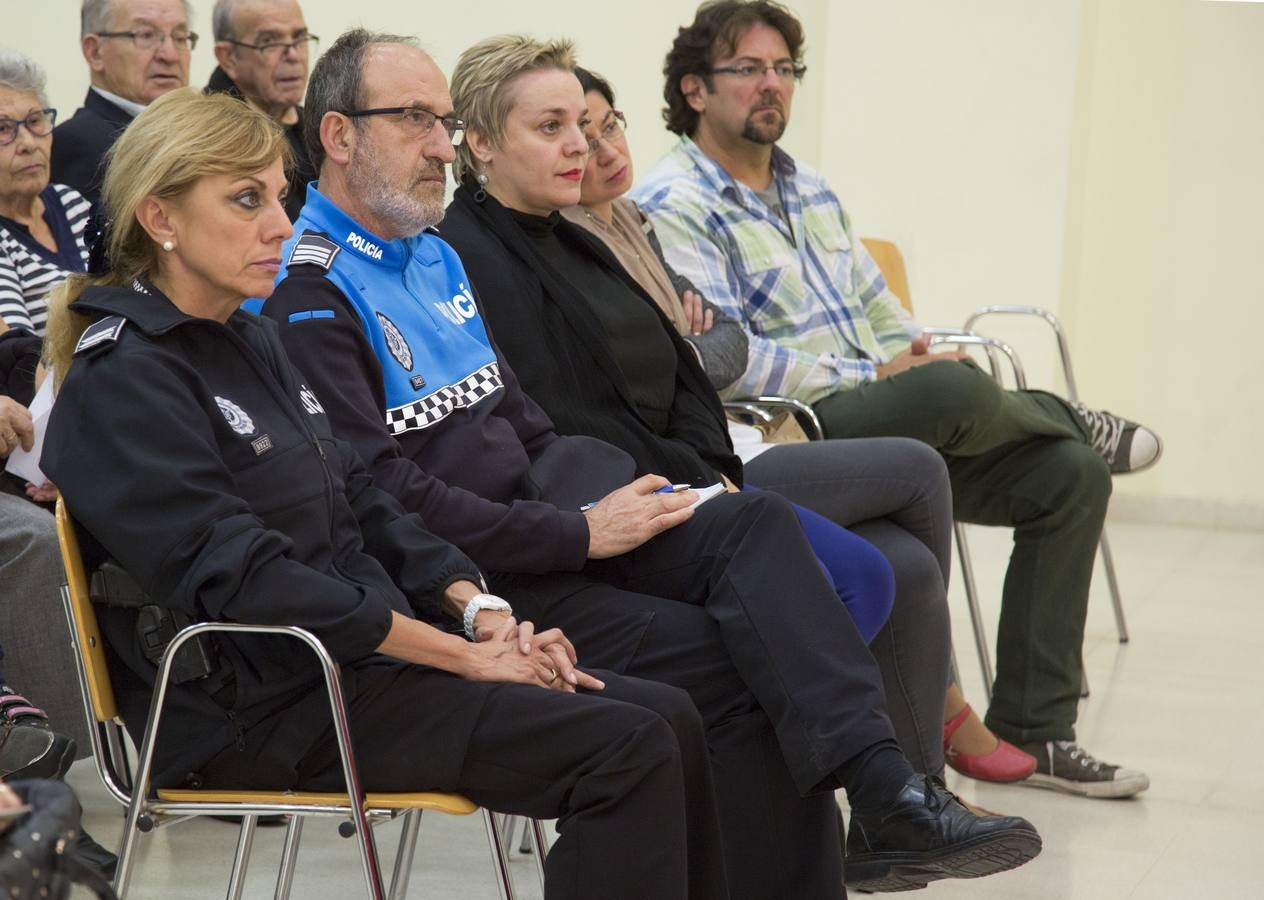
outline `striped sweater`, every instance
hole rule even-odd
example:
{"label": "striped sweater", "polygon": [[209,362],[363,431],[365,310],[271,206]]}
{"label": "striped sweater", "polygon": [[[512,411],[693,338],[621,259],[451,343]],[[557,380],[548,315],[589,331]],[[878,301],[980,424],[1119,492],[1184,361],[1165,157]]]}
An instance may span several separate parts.
{"label": "striped sweater", "polygon": [[47,319],[47,293],[70,274],[86,270],[88,253],[83,234],[90,210],[90,203],[69,186],[53,184],[40,194],[45,204],[45,218],[58,242],[59,252],[50,251],[35,240],[26,227],[0,216],[0,316],[11,327],[21,326],[43,336]]}

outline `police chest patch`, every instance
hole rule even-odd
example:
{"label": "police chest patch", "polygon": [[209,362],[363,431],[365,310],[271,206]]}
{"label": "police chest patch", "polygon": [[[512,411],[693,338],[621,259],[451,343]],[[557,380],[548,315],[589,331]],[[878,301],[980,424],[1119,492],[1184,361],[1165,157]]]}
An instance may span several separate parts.
{"label": "police chest patch", "polygon": [[376,316],[382,326],[388,350],[397,362],[407,371],[411,371],[413,367],[413,357],[410,348],[402,334],[393,322],[381,312],[376,312]]}
{"label": "police chest patch", "polygon": [[216,395],[215,400],[220,410],[229,425],[235,433],[243,435],[252,435],[256,430],[252,419],[244,410],[232,401]]}
{"label": "police chest patch", "polygon": [[299,396],[304,409],[311,415],[323,414],[325,412],[313,391],[303,383],[300,390]]}

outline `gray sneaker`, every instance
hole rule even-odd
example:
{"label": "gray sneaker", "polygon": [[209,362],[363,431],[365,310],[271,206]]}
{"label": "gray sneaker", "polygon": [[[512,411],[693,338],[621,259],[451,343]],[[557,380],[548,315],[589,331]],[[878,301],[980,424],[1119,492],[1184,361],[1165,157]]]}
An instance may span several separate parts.
{"label": "gray sneaker", "polygon": [[1070,404],[1081,420],[1089,434],[1089,445],[1108,462],[1112,475],[1142,471],[1154,465],[1162,455],[1162,443],[1157,434],[1144,426],[1105,411],[1092,410],[1077,402]]}
{"label": "gray sneaker", "polygon": [[1037,759],[1036,771],[1018,784],[1061,791],[1066,793],[1095,798],[1123,798],[1132,796],[1149,788],[1149,776],[1143,772],[1103,763],[1072,741],[1050,741],[1022,744],[1022,749]]}

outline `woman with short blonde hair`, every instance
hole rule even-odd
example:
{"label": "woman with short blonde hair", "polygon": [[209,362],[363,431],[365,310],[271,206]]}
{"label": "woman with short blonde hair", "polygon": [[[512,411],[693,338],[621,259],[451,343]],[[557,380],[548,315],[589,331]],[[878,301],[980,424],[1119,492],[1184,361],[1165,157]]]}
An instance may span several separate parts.
{"label": "woman with short blonde hair", "polygon": [[[462,53],[454,71],[450,89],[454,107],[466,123],[467,131],[477,129],[492,145],[499,145],[503,139],[506,121],[515,103],[514,86],[519,76],[532,72],[545,70],[572,71],[575,65],[573,42],[566,40],[540,41],[521,35],[500,35],[478,42]],[[453,171],[458,184],[469,177],[483,184],[491,177],[489,164],[481,163],[465,142],[457,148]]]}
{"label": "woman with short blonde hair", "polygon": [[[695,352],[603,242],[559,214],[578,203],[591,149],[591,103],[575,74],[570,44],[518,36],[484,40],[461,55],[451,81],[454,108],[467,124],[459,183],[442,225],[442,236],[456,250],[479,295],[485,319],[526,394],[547,413],[561,434],[596,436],[633,456],[637,472],[658,474],[680,484],[702,487],[727,479],[735,493],[744,471],[729,441],[721,403]],[[709,591],[702,602],[724,636],[732,662],[778,732],[760,766],[768,784],[753,792],[741,758],[712,731],[730,887],[736,897],[836,898],[840,893],[833,796],[810,791],[818,783],[846,788],[852,808],[847,874],[861,890],[909,889],[934,878],[976,876],[1020,864],[1039,852],[1039,836],[1025,819],[973,816],[929,779],[918,781],[908,758],[916,753],[931,775],[943,769],[938,711],[928,711],[900,734],[909,748],[896,744],[886,712],[877,713],[866,691],[837,687],[854,676],[873,685],[873,696],[882,697],[879,674],[853,620],[828,601],[831,585],[843,603],[874,610],[874,631],[885,621],[895,589],[891,566],[877,548],[826,519],[818,530],[817,559],[795,560],[787,548],[777,566],[764,554],[703,546],[700,558],[725,560],[714,581],[738,589]],[[805,551],[808,546],[785,501],[769,492],[715,496],[683,527],[705,535],[740,533],[767,547],[784,538]],[[681,565],[634,554],[588,564],[586,570],[614,585],[682,600],[690,596]],[[916,661],[930,672],[930,703],[941,703],[949,669],[946,606],[928,591],[927,654]],[[950,521],[944,464],[917,442],[905,441],[907,452],[929,459],[943,523]],[[688,687],[705,716],[710,688],[691,681],[698,664],[660,669],[662,680]],[[905,474],[877,447],[867,478],[903,482]],[[970,865],[981,843],[1008,848],[981,870]],[[842,764],[845,741],[862,748],[866,770]],[[790,734],[813,733],[820,749],[807,758]],[[934,580],[941,577],[930,552],[913,537]],[[744,518],[755,508],[776,510],[778,518],[758,521]],[[915,502],[895,493],[877,499],[897,509]],[[895,809],[913,796],[902,792],[914,781],[922,785],[914,804]],[[816,565],[834,558],[828,583]],[[818,624],[810,634],[794,631],[808,620]]]}

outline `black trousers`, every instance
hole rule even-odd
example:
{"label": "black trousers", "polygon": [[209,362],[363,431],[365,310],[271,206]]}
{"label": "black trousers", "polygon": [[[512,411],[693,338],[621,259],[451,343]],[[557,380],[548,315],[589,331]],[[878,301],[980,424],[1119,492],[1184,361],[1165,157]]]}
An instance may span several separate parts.
{"label": "black trousers", "polygon": [[[594,673],[607,684],[604,692],[567,694],[527,685],[474,682],[429,668],[399,663],[358,669],[348,711],[362,788],[372,791],[453,790],[492,810],[558,821],[559,837],[547,858],[545,895],[551,900],[678,898],[721,900],[728,897],[714,792],[702,722],[689,696],[670,686],[599,671]],[[245,732],[244,750],[228,749],[202,768],[206,785],[250,788],[292,783],[298,790],[337,791],[346,789],[332,726],[299,761],[282,761],[269,751],[283,741],[285,715]],[[457,743],[459,766],[445,765]],[[477,710],[471,728],[463,714]]]}
{"label": "black trousers", "polygon": [[620,558],[591,562],[580,575],[496,576],[493,585],[540,627],[559,626],[573,639],[582,661],[687,689],[705,722],[719,802],[732,897],[753,900],[836,898],[843,896],[838,827],[831,789],[841,786],[835,773],[843,762],[894,734],[883,708],[882,677],[849,616],[820,571],[789,503],[773,494],[726,494],[699,507],[693,519]]}

